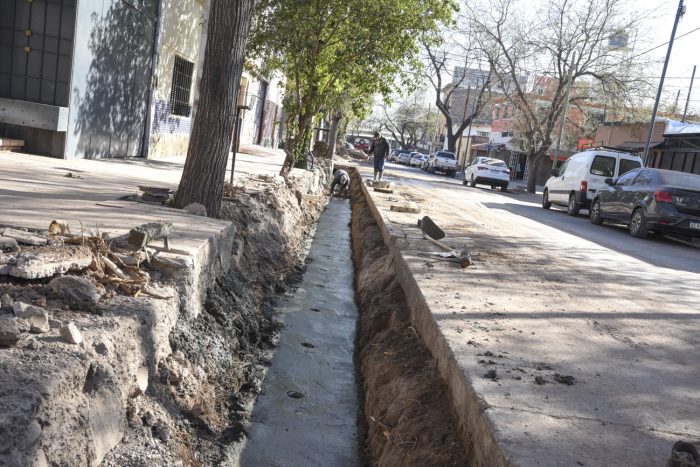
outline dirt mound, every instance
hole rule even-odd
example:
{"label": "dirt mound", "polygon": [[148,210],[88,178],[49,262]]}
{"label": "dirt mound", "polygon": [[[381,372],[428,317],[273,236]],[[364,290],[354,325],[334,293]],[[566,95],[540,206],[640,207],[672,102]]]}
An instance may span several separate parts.
{"label": "dirt mound", "polygon": [[361,315],[358,332],[358,365],[361,376],[364,407],[360,419],[361,428],[364,434],[364,453],[368,464],[382,466],[468,465],[467,450],[458,437],[456,424],[451,411],[447,386],[440,377],[436,362],[411,325],[408,305],[403,291],[396,277],[393,259],[383,241],[381,233],[361,192],[359,175],[352,176],[351,188],[353,195],[352,233],[354,262],[357,270],[356,285]]}

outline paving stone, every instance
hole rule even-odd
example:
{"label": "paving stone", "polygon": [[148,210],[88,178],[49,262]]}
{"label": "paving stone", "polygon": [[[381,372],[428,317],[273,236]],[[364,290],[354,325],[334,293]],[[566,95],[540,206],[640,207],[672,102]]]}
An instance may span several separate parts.
{"label": "paving stone", "polygon": [[5,237],[0,236],[0,251],[8,251],[10,252],[17,251],[19,248],[17,240],[15,238]]}
{"label": "paving stone", "polygon": [[61,247],[47,247],[30,251],[26,251],[17,255],[17,262],[10,272],[10,276],[26,279],[33,279],[49,277],[71,271],[81,270],[89,266],[92,261],[92,254],[88,248],[83,246],[65,246]]}
{"label": "paving stone", "polygon": [[11,228],[5,228],[1,235],[4,237],[8,237],[16,240],[18,243],[28,245],[34,246],[38,246],[47,245],[49,238],[33,234],[29,232],[24,231]]}
{"label": "paving stone", "polygon": [[63,339],[67,342],[73,344],[78,344],[82,343],[83,339],[81,334],[75,323],[69,322],[61,326],[60,333]]}
{"label": "paving stone", "polygon": [[54,293],[69,303],[78,305],[85,304],[94,304],[98,302],[101,296],[95,284],[85,277],[79,276],[66,275],[54,278],[49,282],[49,286]]}

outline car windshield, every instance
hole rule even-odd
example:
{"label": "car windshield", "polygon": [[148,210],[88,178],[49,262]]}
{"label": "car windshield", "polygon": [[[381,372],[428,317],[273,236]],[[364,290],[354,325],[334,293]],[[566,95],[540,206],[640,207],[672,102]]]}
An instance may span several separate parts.
{"label": "car windshield", "polygon": [[501,167],[505,167],[506,165],[504,161],[496,159],[488,159],[483,162],[489,165],[497,166]]}
{"label": "car windshield", "polygon": [[455,159],[454,153],[446,152],[441,151],[436,154],[436,157],[439,157],[447,159]]}
{"label": "car windshield", "polygon": [[700,175],[682,172],[668,171],[660,171],[662,184],[667,185],[671,185],[678,188],[683,188],[693,190],[700,190]]}

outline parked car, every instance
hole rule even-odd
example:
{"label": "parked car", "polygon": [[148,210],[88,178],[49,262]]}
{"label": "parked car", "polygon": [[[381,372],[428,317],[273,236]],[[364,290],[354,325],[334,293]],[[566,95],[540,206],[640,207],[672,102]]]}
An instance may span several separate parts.
{"label": "parked car", "polygon": [[427,167],[428,172],[433,173],[439,171],[444,173],[449,176],[454,176],[456,172],[456,159],[454,153],[447,151],[437,151],[431,155]]}
{"label": "parked car", "polygon": [[491,188],[500,187],[503,192],[507,191],[508,186],[510,179],[510,171],[504,161],[497,159],[485,157],[476,157],[470,165],[465,168],[463,180],[463,185],[470,184],[473,188],[478,184],[490,185]]}
{"label": "parked car", "polygon": [[412,153],[409,151],[402,151],[398,156],[396,160],[397,163],[404,164],[408,164]]}
{"label": "parked car", "polygon": [[618,177],[631,170],[642,166],[642,160],[637,156],[630,153],[608,149],[597,148],[587,150],[573,155],[563,163],[561,167],[552,171],[552,175],[547,181],[543,191],[542,208],[549,209],[554,204],[567,206],[567,213],[572,216],[578,215],[581,208],[588,209],[598,190],[606,186],[605,179]]}
{"label": "parked car", "polygon": [[390,152],[386,159],[386,160],[391,162],[396,161],[396,159],[401,150],[399,149],[394,149],[390,151]]}
{"label": "parked car", "polygon": [[700,237],[700,175],[660,169],[640,168],[629,171],[616,179],[609,178],[605,180],[606,186],[598,190],[591,206],[590,220],[593,224],[600,225],[606,221],[621,223],[629,226],[630,235],[643,239],[650,230],[659,233],[674,233],[696,237]]}
{"label": "parked car", "polygon": [[410,158],[409,165],[413,167],[420,167],[422,163],[427,159],[426,155],[418,153],[418,154]]}
{"label": "parked car", "polygon": [[355,140],[354,144],[354,148],[360,150],[367,152],[370,148],[370,143],[369,139],[365,138],[359,138]]}

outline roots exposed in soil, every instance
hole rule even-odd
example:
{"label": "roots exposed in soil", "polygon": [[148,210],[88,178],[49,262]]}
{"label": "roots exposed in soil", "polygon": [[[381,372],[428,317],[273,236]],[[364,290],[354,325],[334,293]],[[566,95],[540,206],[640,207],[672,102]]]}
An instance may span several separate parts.
{"label": "roots exposed in soil", "polygon": [[411,325],[408,302],[396,277],[393,257],[384,243],[381,233],[361,192],[360,177],[354,174],[352,178],[353,209],[352,222],[353,258],[356,269],[356,285],[360,314],[357,348],[363,403],[363,411],[360,417],[361,432],[364,436],[363,450],[367,464],[381,466],[469,465],[466,448],[458,437],[457,428],[449,402],[448,388],[440,376],[437,363]]}

